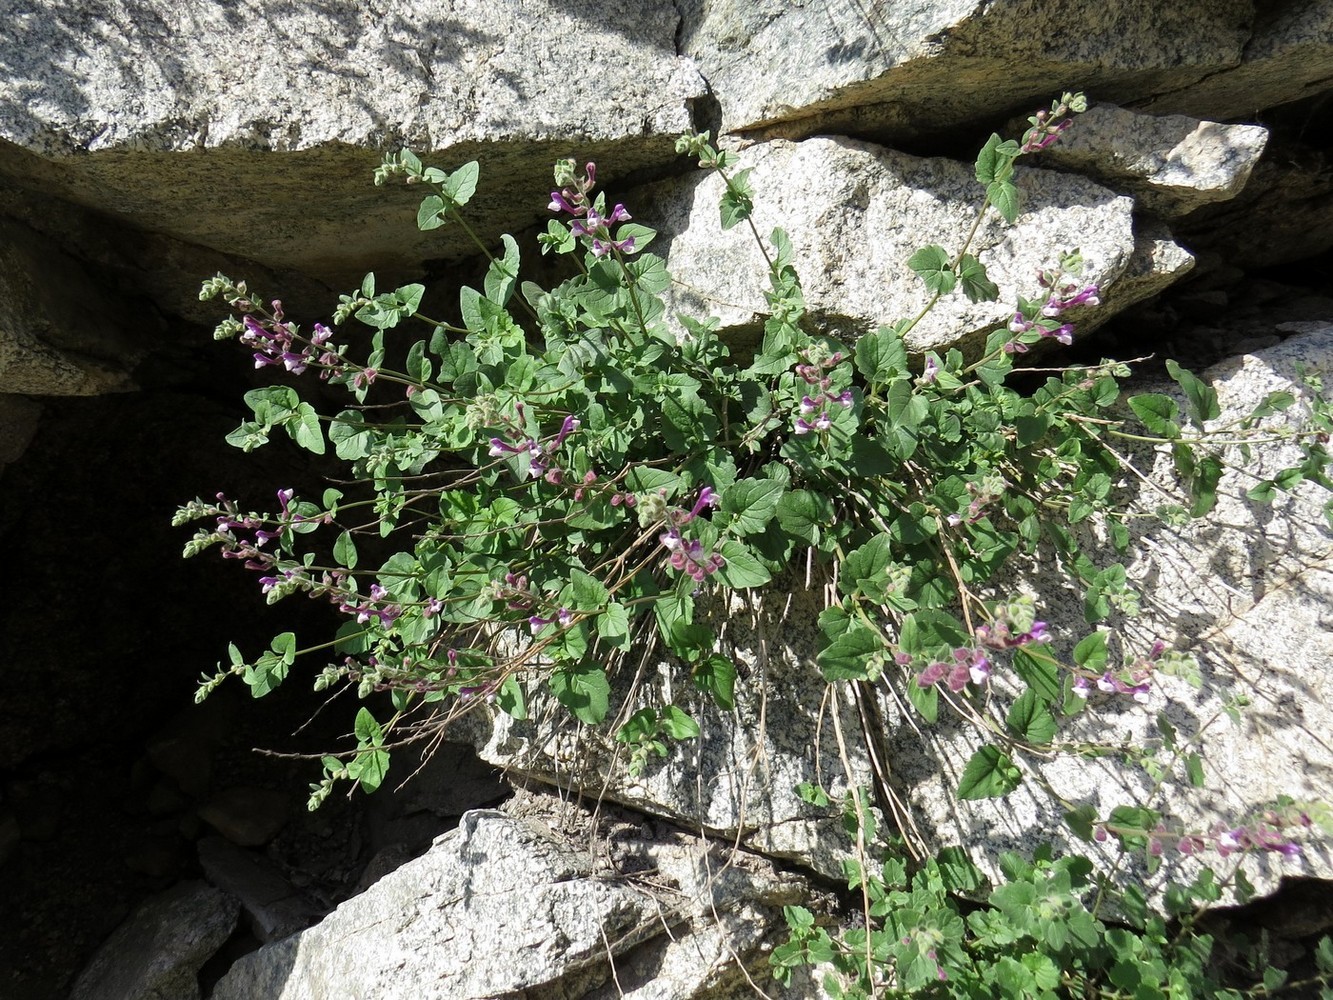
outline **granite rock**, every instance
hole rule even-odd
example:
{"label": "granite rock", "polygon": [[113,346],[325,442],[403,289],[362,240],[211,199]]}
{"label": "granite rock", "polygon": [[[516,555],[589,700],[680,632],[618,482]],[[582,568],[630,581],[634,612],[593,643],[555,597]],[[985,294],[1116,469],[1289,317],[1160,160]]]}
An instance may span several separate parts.
{"label": "granite rock", "polygon": [[409,190],[390,198],[369,183],[381,151],[408,143],[447,169],[480,157],[484,178],[468,219],[483,234],[519,228],[542,215],[552,163],[560,155],[605,160],[604,175],[623,174],[670,159],[674,136],[692,127],[691,106],[706,90],[691,62],[675,55],[678,15],[670,5],[545,6],[539,14],[519,2],[412,0],[344,7],[306,1],[248,11],[210,4],[112,1],[92,8],[73,0],[55,0],[8,17],[0,57],[0,172],[44,194],[95,207],[146,229],[208,248],[342,282],[359,281],[361,271],[473,252],[460,230],[411,235],[416,200]]}
{"label": "granite rock", "polygon": [[[915,157],[849,139],[815,138],[796,143],[777,140],[747,148],[740,157],[755,192],[754,225],[761,235],[781,226],[791,238],[810,320],[832,335],[853,339],[883,324],[916,315],[930,297],[906,261],[918,249],[934,242],[955,253],[971,227],[983,196],[971,166],[948,159]],[[943,300],[908,333],[908,349],[919,352],[971,341],[1009,322],[1017,294],[1036,295],[1036,275],[1064,251],[1080,248],[1086,261],[1082,279],[1110,293],[1136,253],[1165,261],[1152,242],[1141,248],[1133,233],[1132,202],[1078,176],[1018,167],[1015,175],[1023,205],[1012,227],[991,211],[970,245],[1002,292],[999,301],[971,303],[958,291]],[[666,257],[675,282],[668,294],[668,315],[719,316],[722,330],[741,334],[759,329],[765,309],[766,264],[747,224],[720,231],[717,205],[723,189],[721,177],[710,175],[661,182],[633,196],[635,214],[660,230],[653,249]],[[1086,332],[1110,317],[1112,310],[1104,305],[1069,314],[1075,325]],[[1156,274],[1155,291],[1186,266],[1182,257],[1163,268],[1147,263],[1145,273]]]}
{"label": "granite rock", "polygon": [[236,922],[238,903],[225,893],[199,882],[186,882],[148,900],[116,930],[81,973],[69,995],[71,1000],[198,1000],[200,993],[197,977],[198,970],[229,937]]}
{"label": "granite rock", "polygon": [[1185,89],[1208,76],[1240,64],[1252,14],[1250,0],[1194,0],[1173,4],[1134,0],[1109,4],[1088,0],[1049,2],[946,0],[907,4],[836,0],[815,4],[795,4],[780,0],[690,0],[682,31],[683,51],[696,59],[720,105],[721,128],[733,131],[756,131],[796,138],[824,132],[843,132],[895,139],[939,131],[1025,107],[1040,107],[1076,80],[1089,94],[1118,103]]}
{"label": "granite rock", "polygon": [[239,959],[216,986],[212,1000],[308,1000],[337,995],[393,1000],[468,1000],[493,997],[570,1000],[576,997],[715,998],[734,995],[738,957],[754,958],[770,945],[778,905],[795,900],[803,883],[742,852],[728,853],[682,834],[630,840],[621,856],[630,869],[610,878],[586,846],[553,832],[538,818],[518,818],[490,810],[466,813],[458,829],[439,838],[425,855],[409,862],[341,906],[313,928]]}
{"label": "granite rock", "polygon": [[1243,188],[1266,145],[1269,132],[1261,126],[1220,124],[1177,115],[1153,116],[1101,103],[1076,118],[1073,126],[1062,134],[1059,140],[1041,154],[1038,162],[1076,171],[1135,198],[1137,207],[1164,219],[1174,219],[1205,204],[1232,199]]}

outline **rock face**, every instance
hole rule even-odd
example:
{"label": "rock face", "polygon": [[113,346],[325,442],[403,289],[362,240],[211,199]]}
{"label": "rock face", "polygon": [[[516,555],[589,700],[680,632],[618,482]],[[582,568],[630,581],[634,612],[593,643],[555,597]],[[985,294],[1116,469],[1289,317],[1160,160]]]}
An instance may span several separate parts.
{"label": "rock face", "polygon": [[[850,340],[885,324],[916,315],[930,295],[906,264],[910,255],[933,242],[956,254],[976,215],[982,193],[970,166],[946,159],[921,159],[852,140],[816,138],[797,143],[777,141],[748,148],[743,155],[755,194],[754,226],[765,239],[775,226],[785,229],[795,248],[809,315],[817,326]],[[922,352],[970,341],[1007,322],[1015,310],[1014,294],[1036,295],[1035,277],[1064,251],[1081,248],[1086,261],[1082,280],[1111,291],[1138,249],[1133,230],[1131,201],[1076,176],[1019,168],[1015,181],[1021,191],[1022,209],[1013,227],[991,215],[976,233],[971,249],[1006,295],[996,302],[971,303],[960,293],[945,298],[906,336],[909,349]],[[717,205],[725,186],[720,176],[669,181],[648,189],[635,209],[658,224],[675,283],[668,297],[668,313],[720,317],[723,331],[753,330],[763,323],[766,264],[747,225],[720,232]],[[1109,319],[1110,309],[1087,310],[1072,319],[1083,331]]]}
{"label": "rock face", "polygon": [[392,1000],[459,1000],[491,997],[560,998],[624,996],[693,998],[729,996],[729,983],[743,977],[732,956],[751,955],[764,946],[772,907],[797,898],[803,886],[755,857],[710,848],[679,832],[618,839],[618,848],[628,867],[619,877],[606,878],[591,854],[536,822],[489,810],[466,813],[458,830],[439,839],[428,853],[380,881],[372,892],[350,900],[314,928],[242,958],[216,986],[212,1000],[313,1000],[337,994]]}
{"label": "rock face", "polygon": [[197,972],[230,934],[236,920],[237,905],[227,894],[202,883],[183,883],[147,903],[111,936],[75,984],[70,995],[72,1000],[196,1000],[200,995]]}
{"label": "rock face", "polygon": [[953,0],[911,5],[842,0],[821,4],[792,4],[779,0],[692,1],[685,23],[685,51],[696,59],[721,104],[721,126],[732,131],[769,131],[775,127],[794,137],[832,131],[910,136],[1008,112],[1035,99],[1038,105],[1077,79],[1084,89],[1119,103],[1166,92],[1185,93],[1202,79],[1241,63],[1253,8],[1247,0],[1196,0],[1170,5],[1138,0],[1109,4],[1080,0],[1035,4],[1012,0],[987,3]]}
{"label": "rock face", "polygon": [[[0,757],[23,775],[0,773],[0,863],[62,873],[95,869],[67,859],[66,816],[85,806],[92,840],[117,810],[42,777],[43,757],[137,759],[125,796],[143,825],[114,861],[138,880],[79,935],[3,927],[0,968],[32,1000],[56,1000],[82,965],[76,998],[198,997],[201,970],[245,912],[247,923],[204,974],[205,991],[251,937],[266,943],[226,972],[213,997],[532,997],[728,998],[775,992],[764,967],[787,904],[818,896],[805,875],[839,879],[852,849],[836,809],[808,803],[797,786],[822,785],[835,800],[876,779],[888,790],[873,806],[930,845],[964,841],[1029,850],[1056,831],[1049,803],[1021,790],[998,806],[955,811],[947,795],[974,744],[948,727],[921,728],[879,689],[826,687],[813,661],[820,586],[796,579],[746,608],[717,608],[725,647],[749,673],[729,714],[680,693],[680,670],[660,664],[654,681],[686,704],[705,732],[634,778],[612,737],[541,722],[475,718],[470,739],[504,773],[632,808],[604,825],[523,798],[489,811],[509,793],[497,774],[460,751],[350,820],[309,836],[336,845],[338,878],[309,885],[285,846],[302,818],[279,797],[255,798],[191,720],[166,733],[160,725],[219,652],[211,626],[252,594],[183,571],[161,506],[249,474],[265,488],[330,472],[272,447],[253,459],[213,452],[251,382],[222,374],[203,327],[217,318],[197,297],[198,281],[220,270],[282,300],[301,322],[327,318],[337,296],[375,269],[381,286],[421,280],[447,312],[482,245],[543,222],[556,157],[598,162],[598,181],[659,236],[673,274],[670,311],[717,318],[740,346],[763,324],[764,263],[747,225],[719,231],[719,183],[673,152],[677,134],[707,128],[752,171],[758,233],[789,232],[814,326],[846,340],[918,311],[928,296],[905,262],[923,244],[961,248],[982,194],[970,160],[987,137],[1077,84],[1094,104],[1054,146],[1017,169],[1024,209],[1014,227],[987,219],[971,243],[1002,291],[994,304],[951,297],[910,332],[915,352],[966,345],[1005,321],[1058,251],[1081,248],[1102,305],[1071,315],[1082,337],[1101,327],[1124,357],[1161,350],[1165,332],[1212,341],[1223,327],[1268,347],[1210,370],[1230,414],[1295,381],[1295,361],[1333,368],[1333,298],[1246,274],[1285,264],[1284,281],[1323,281],[1332,240],[1333,0],[818,0],[675,0],[621,5],[527,0],[377,0],[369,4],[39,0],[3,10],[0,53],[0,532],[18,585],[0,610],[15,649],[0,669]],[[1173,822],[1204,829],[1235,822],[1274,794],[1329,796],[1329,663],[1333,580],[1329,538],[1307,496],[1259,512],[1231,496],[1208,528],[1138,538],[1151,629],[1197,646],[1206,664],[1203,691],[1179,690],[1168,719],[1206,750],[1205,790],[1193,800],[1165,785]],[[462,226],[414,233],[417,191],[372,187],[373,166],[406,143],[446,170],[477,158],[482,180]],[[1143,774],[1121,785],[1089,762],[1043,772],[1070,800],[1109,806],[1151,789]],[[93,940],[197,858],[216,889],[188,882],[134,914],[90,962]],[[1094,706],[1139,741],[1154,740],[1165,681],[1146,709]],[[1258,694],[1237,728],[1219,714],[1238,676]],[[1333,878],[1330,858],[1312,849],[1303,863],[1255,878],[1267,890],[1285,870]],[[43,987],[16,975],[41,937]],[[1300,328],[1250,320],[1282,303]],[[1086,630],[1074,612],[1047,616],[1068,638]],[[311,928],[352,886],[365,890]],[[1165,482],[1165,458],[1138,455]]]}
{"label": "rock face", "polygon": [[408,144],[428,152],[448,169],[481,155],[487,180],[469,219],[484,234],[522,227],[540,215],[554,158],[575,154],[604,159],[612,177],[669,159],[673,137],[692,126],[691,105],[706,89],[692,63],[675,55],[676,12],[668,5],[608,6],[577,12],[555,6],[536,16],[517,1],[407,2],[336,10],[317,3],[297,3],[250,16],[205,5],[109,3],[96,9],[58,0],[10,19],[0,58],[0,171],[43,193],[95,208],[146,229],[237,256],[345,282],[359,282],[361,272],[471,252],[464,234],[411,235],[412,195],[386,199],[366,183],[382,149]]}

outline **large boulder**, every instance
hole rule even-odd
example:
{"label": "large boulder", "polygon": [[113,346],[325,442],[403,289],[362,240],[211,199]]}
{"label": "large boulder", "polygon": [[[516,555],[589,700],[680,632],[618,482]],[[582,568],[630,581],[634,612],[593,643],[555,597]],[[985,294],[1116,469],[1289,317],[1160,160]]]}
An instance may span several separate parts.
{"label": "large boulder", "polygon": [[199,1000],[198,971],[226,940],[237,922],[238,903],[226,893],[200,882],[182,883],[142,904],[109,938],[75,982],[70,993],[71,1000]]}
{"label": "large boulder", "polygon": [[[810,319],[831,334],[853,339],[880,325],[915,316],[929,300],[929,292],[906,264],[913,252],[933,242],[956,254],[970,231],[984,194],[971,165],[948,159],[916,157],[850,139],[816,137],[796,143],[778,140],[750,147],[740,155],[755,193],[754,226],[765,239],[778,226],[790,235]],[[998,301],[971,303],[960,291],[944,299],[906,335],[909,349],[922,352],[972,340],[1010,321],[1019,294],[1036,295],[1036,276],[1064,251],[1080,248],[1086,261],[1081,280],[1111,293],[1135,257],[1135,282],[1152,278],[1155,292],[1191,266],[1188,253],[1162,253],[1160,230],[1143,242],[1134,235],[1133,202],[1077,175],[1019,167],[1015,174],[1023,205],[1013,226],[990,211],[969,246],[1001,289]],[[766,310],[762,292],[768,287],[766,263],[747,224],[721,232],[717,205],[724,188],[721,176],[714,174],[664,181],[634,194],[634,211],[662,234],[652,248],[666,256],[674,281],[668,295],[668,313],[720,317],[723,331],[756,331]],[[1069,316],[1085,332],[1107,320],[1114,311],[1106,305]],[[1120,308],[1149,291],[1122,297]]]}
{"label": "large boulder", "polygon": [[683,26],[684,52],[696,59],[719,103],[722,129],[801,137],[823,132],[869,134],[896,139],[935,132],[1045,102],[1074,82],[1097,97],[1121,103],[1183,89],[1240,63],[1254,6],[1250,0],[1192,0],[1171,4],[1140,0],[1108,4],[1094,0],[1058,0],[1054,2],[947,0],[908,4],[839,0],[799,5],[781,0],[691,0]]}
{"label": "large boulder", "polygon": [[1066,131],[1058,141],[1042,153],[1042,163],[1076,171],[1134,197],[1139,208],[1165,219],[1175,219],[1203,205],[1232,199],[1243,189],[1267,144],[1268,130],[1260,126],[1220,124],[1179,115],[1154,116],[1101,103],[1078,117],[1075,127]]}
{"label": "large boulder", "polygon": [[1279,0],[1254,4],[1254,21],[1239,64],[1184,88],[1165,90],[1143,104],[1151,110],[1175,110],[1188,106],[1188,114],[1221,120],[1251,120],[1265,109],[1317,95],[1326,90],[1328,80],[1333,74],[1333,3],[1328,0]]}
{"label": "large boulder", "polygon": [[718,1000],[739,994],[746,972],[772,944],[777,908],[810,890],[798,877],[782,874],[756,856],[725,850],[668,828],[622,824],[590,854],[587,826],[578,841],[547,827],[573,808],[526,817],[485,810],[466,813],[458,829],[439,838],[429,851],[348,901],[314,927],[241,958],[217,984],[211,1000],[316,1000],[337,995],[383,1000],[478,1000],[486,998],[638,997]]}
{"label": "large boulder", "polygon": [[673,137],[693,127],[692,104],[706,89],[693,64],[675,54],[678,15],[670,5],[607,5],[588,10],[552,7],[535,16],[517,1],[400,0],[379,8],[298,2],[247,15],[225,7],[198,4],[113,2],[91,11],[82,3],[56,0],[10,18],[0,48],[0,173],[43,194],[98,208],[146,229],[209,248],[347,283],[371,266],[387,268],[476,251],[461,229],[412,235],[412,192],[387,198],[368,183],[382,150],[408,143],[447,169],[479,157],[484,178],[468,219],[483,234],[519,228],[541,215],[555,157],[604,158],[607,174],[658,166],[671,156]]}

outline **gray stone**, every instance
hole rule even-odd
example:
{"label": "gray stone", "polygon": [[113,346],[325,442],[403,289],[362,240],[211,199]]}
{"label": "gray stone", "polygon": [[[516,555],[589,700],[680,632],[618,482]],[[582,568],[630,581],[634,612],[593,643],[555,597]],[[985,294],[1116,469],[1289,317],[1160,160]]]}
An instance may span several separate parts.
{"label": "gray stone", "polygon": [[1333,74],[1333,3],[1328,0],[1297,0],[1284,3],[1255,3],[1255,21],[1239,64],[1182,89],[1164,89],[1143,104],[1147,109],[1179,111],[1199,117],[1221,120],[1253,120],[1262,110],[1322,93]]}
{"label": "gray stone", "polygon": [[1134,249],[1124,269],[1102,295],[1102,307],[1077,324],[1079,331],[1085,335],[1131,306],[1161,292],[1192,271],[1195,265],[1195,257],[1177,242],[1166,225],[1153,219],[1136,216],[1133,223],[1135,242]]}
{"label": "gray stone", "polygon": [[466,813],[458,829],[438,839],[427,854],[408,863],[344,904],[313,928],[240,959],[217,984],[212,1000],[311,1000],[336,995],[392,1000],[458,1000],[489,997],[566,1000],[578,997],[718,997],[717,986],[737,976],[734,957],[751,958],[770,945],[777,905],[794,901],[804,889],[800,880],[777,874],[768,863],[742,852],[729,853],[678,834],[625,843],[635,864],[630,873],[606,878],[594,857],[538,822],[489,810]]}
{"label": "gray stone", "polygon": [[1074,119],[1074,124],[1037,158],[1037,162],[1075,170],[1134,197],[1138,207],[1162,218],[1171,220],[1208,203],[1229,200],[1242,190],[1267,143],[1268,130],[1259,126],[1219,124],[1178,115],[1158,117],[1099,103]]}
{"label": "gray stone", "polygon": [[[802,784],[822,785],[835,800],[872,779],[871,766],[855,735],[861,727],[856,708],[844,698],[835,704],[826,700],[826,685],[814,664],[816,633],[813,626],[823,596],[794,584],[789,593],[781,586],[709,616],[711,621],[725,620],[721,646],[749,676],[736,686],[734,713],[719,712],[701,693],[681,683],[677,664],[659,662],[640,688],[639,697],[623,705],[619,715],[625,718],[647,703],[672,699],[701,723],[701,739],[681,743],[666,761],[651,763],[640,777],[629,776],[624,746],[613,739],[614,729],[573,726],[545,690],[530,694],[530,720],[518,722],[501,713],[465,720],[474,730],[480,755],[508,772],[593,794],[740,842],[750,850],[795,861],[834,879],[842,874],[842,862],[853,855],[853,845],[842,832],[840,816],[803,801],[795,789]],[[839,749],[839,731],[849,741],[846,767]]]}
{"label": "gray stone", "polygon": [[230,841],[241,846],[262,846],[272,840],[287,822],[290,806],[289,795],[271,789],[248,786],[237,786],[221,791],[198,809],[199,816]]}
{"label": "gray stone", "polygon": [[3,466],[20,458],[35,436],[43,407],[37,402],[17,394],[0,394],[0,472]]}
{"label": "gray stone", "polygon": [[472,158],[482,159],[482,182],[468,220],[484,234],[520,228],[544,214],[554,158],[603,159],[606,179],[669,159],[674,136],[692,127],[691,106],[706,90],[691,62],[675,55],[676,11],[669,5],[546,6],[539,12],[517,2],[396,0],[384,5],[334,7],[306,0],[250,15],[210,4],[114,1],[93,10],[73,0],[55,0],[8,18],[0,53],[0,140],[0,170],[49,195],[115,212],[139,227],[234,255],[347,283],[372,266],[384,271],[476,250],[458,227],[414,236],[411,225],[418,199],[410,189],[387,196],[369,183],[381,151],[409,143],[449,170]]}
{"label": "gray stone", "polygon": [[[1293,445],[1257,446],[1249,460],[1231,448],[1228,458],[1240,469],[1223,477],[1217,509],[1205,520],[1176,530],[1158,524],[1137,536],[1126,569],[1143,596],[1144,616],[1124,629],[1132,653],[1145,653],[1157,638],[1198,655],[1206,682],[1199,692],[1178,678],[1154,675],[1149,703],[1139,707],[1127,698],[1093,695],[1091,710],[1071,721],[1060,736],[1072,740],[1113,738],[1139,748],[1160,742],[1156,718],[1161,711],[1204,760],[1205,785],[1193,790],[1179,769],[1159,788],[1146,770],[1062,756],[1046,763],[1034,757],[1024,760],[1069,803],[1094,805],[1103,817],[1118,805],[1149,804],[1163,812],[1168,830],[1203,833],[1240,826],[1281,794],[1305,801],[1325,801],[1333,771],[1333,749],[1325,735],[1333,729],[1333,673],[1324,668],[1333,658],[1333,537],[1319,510],[1328,495],[1306,485],[1267,508],[1244,500],[1249,486],[1298,459]],[[924,726],[919,734],[897,727],[891,741],[893,759],[904,763],[914,813],[923,828],[936,830],[943,840],[987,845],[976,859],[985,866],[1002,849],[1032,850],[1042,842],[1055,842],[1058,850],[1102,853],[1108,866],[1117,854],[1112,846],[1074,842],[1063,829],[1059,808],[1031,779],[1002,801],[984,801],[960,810],[947,794],[979,742],[973,733]],[[1326,370],[1333,357],[1333,324],[1308,324],[1301,335],[1266,350],[1218,364],[1200,375],[1217,389],[1222,410],[1219,426],[1250,412],[1270,391],[1289,390],[1301,395],[1297,365]],[[1021,584],[1035,591],[1063,656],[1092,628],[1083,620],[1081,603],[1061,587],[1059,574],[1036,572]],[[1318,838],[1307,840],[1301,860],[1260,853],[1246,863],[1246,873],[1261,893],[1275,891],[1283,875],[1333,877],[1333,856]],[[1156,484],[1139,501],[1149,510],[1172,499],[1157,491],[1175,484],[1169,455],[1140,452],[1131,456]],[[1168,848],[1156,876],[1136,873],[1160,893],[1168,879],[1189,881],[1203,863],[1218,863],[1215,852],[1191,860]],[[1238,692],[1254,699],[1237,726],[1224,708]],[[1140,385],[1135,391],[1172,391],[1170,385]],[[1266,424],[1279,429],[1289,421],[1279,415]]]}
{"label": "gray stone", "polygon": [[199,841],[197,847],[200,864],[208,880],[240,901],[256,938],[263,942],[278,940],[309,926],[324,914],[325,910],[290,883],[277,866],[260,854],[245,850],[218,836],[209,836]]}
{"label": "gray stone", "polygon": [[198,971],[232,933],[239,905],[231,897],[200,882],[182,883],[146,902],[112,934],[80,975],[69,994],[71,1000],[199,1000]]}
{"label": "gray stone", "polygon": [[[755,192],[753,222],[761,235],[781,226],[791,238],[810,320],[831,334],[852,339],[881,325],[916,315],[930,298],[922,282],[908,269],[907,260],[918,249],[933,242],[957,253],[972,225],[983,195],[971,166],[947,159],[923,159],[848,139],[816,138],[794,143],[779,140],[750,147],[740,155]],[[1066,250],[1081,249],[1086,262],[1081,280],[1112,292],[1136,252],[1167,262],[1154,243],[1141,249],[1134,236],[1130,200],[1074,175],[1019,168],[1015,178],[1024,202],[1013,227],[991,211],[970,245],[1002,292],[997,302],[970,303],[959,291],[945,298],[911,330],[906,340],[912,351],[933,350],[976,339],[1011,319],[1017,294],[1037,295],[1036,275]],[[766,309],[762,293],[768,286],[765,261],[747,224],[720,232],[717,204],[724,186],[719,175],[662,182],[634,194],[633,209],[662,233],[652,249],[665,255],[675,283],[667,294],[669,315],[719,316],[724,331],[756,331]],[[1185,266],[1180,254],[1174,263],[1143,265],[1157,291]],[[1091,329],[1112,314],[1104,305],[1068,314],[1079,329]]]}
{"label": "gray stone", "polygon": [[1239,63],[1253,10],[1249,0],[1190,0],[1173,4],[1136,0],[1108,4],[1091,0],[1047,2],[946,0],[909,4],[841,0],[796,5],[782,0],[693,0],[686,8],[683,51],[697,60],[721,106],[721,128],[734,131],[759,130],[795,138],[822,132],[843,132],[901,138],[1007,113],[1030,102],[1034,108],[1047,103],[1074,82],[1099,98],[1120,103],[1187,86]]}
{"label": "gray stone", "polygon": [[[81,396],[134,388],[127,372],[144,352],[142,344],[134,342],[126,332],[137,325],[128,305],[93,281],[80,264],[52,242],[16,224],[0,219],[0,375],[7,392],[32,395]],[[147,339],[157,325],[145,316],[139,323]]]}

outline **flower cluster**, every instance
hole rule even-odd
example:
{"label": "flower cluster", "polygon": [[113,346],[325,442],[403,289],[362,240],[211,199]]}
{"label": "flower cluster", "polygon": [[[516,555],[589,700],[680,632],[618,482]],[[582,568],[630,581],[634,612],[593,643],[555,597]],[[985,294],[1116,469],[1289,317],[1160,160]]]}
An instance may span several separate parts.
{"label": "flower cluster", "polygon": [[1072,692],[1082,698],[1088,698],[1094,685],[1102,693],[1129,695],[1140,704],[1147,703],[1151,689],[1150,681],[1153,674],[1159,672],[1181,677],[1197,688],[1201,683],[1197,660],[1190,654],[1167,649],[1161,640],[1155,642],[1146,656],[1142,656],[1119,672],[1106,671],[1099,677],[1081,674],[1075,679]]}
{"label": "flower cluster", "polygon": [[[960,647],[952,650],[951,662],[935,661],[923,669],[916,677],[917,687],[928,688],[944,681],[951,692],[958,693],[964,690],[969,682],[978,685],[984,684],[990,677],[992,670],[991,660],[981,648]],[[897,658],[901,666],[910,663],[911,658],[901,652]]]}
{"label": "flower cluster", "polygon": [[823,432],[829,430],[833,422],[828,411],[831,405],[850,407],[853,403],[853,394],[849,389],[839,393],[831,392],[832,380],[829,373],[845,360],[842,351],[828,355],[817,345],[802,352],[804,363],[795,366],[795,374],[817,394],[812,396],[809,391],[804,395],[798,407],[799,414],[794,423],[794,432],[798,435],[808,434],[812,431]]}
{"label": "flower cluster", "polygon": [[[1263,851],[1277,853],[1289,858],[1299,857],[1302,852],[1301,842],[1292,834],[1311,829],[1313,822],[1309,812],[1296,808],[1267,810],[1252,821],[1233,827],[1220,823],[1205,833],[1173,833],[1161,822],[1148,835],[1147,851],[1151,856],[1159,857],[1168,849],[1173,849],[1184,855],[1195,855],[1211,849],[1224,858],[1236,853]],[[1104,843],[1112,833],[1142,836],[1144,831],[1120,830],[1113,825],[1099,824],[1094,830],[1094,839]]]}
{"label": "flower cluster", "polygon": [[988,624],[978,625],[974,631],[974,637],[981,646],[996,649],[1007,649],[1051,641],[1046,622],[1035,619],[1034,603],[1031,597],[1024,595],[996,608],[994,619]]}
{"label": "flower cluster", "polygon": [[[511,455],[528,454],[529,460],[528,474],[534,478],[539,477],[554,485],[560,485],[564,479],[564,470],[551,462],[551,458],[563,445],[567,438],[582,425],[578,418],[572,415],[566,415],[558,432],[547,440],[541,440],[528,436],[521,438],[524,415],[524,405],[518,402],[519,423],[507,422],[512,438],[508,441],[498,436],[490,438],[488,454],[492,457],[505,457]],[[585,478],[585,483],[593,481]]]}
{"label": "flower cluster", "polygon": [[1049,147],[1057,140],[1060,134],[1072,124],[1071,113],[1077,114],[1088,110],[1085,95],[1066,92],[1047,110],[1039,110],[1027,119],[1031,127],[1025,132],[1020,149],[1023,154],[1034,153]]}
{"label": "flower cluster", "polygon": [[599,258],[613,251],[626,254],[634,252],[635,238],[631,235],[617,241],[612,234],[610,226],[632,220],[622,203],[616,204],[609,214],[602,215],[601,201],[594,202],[590,197],[595,181],[596,165],[592,161],[586,164],[583,176],[576,176],[572,159],[557,162],[555,173],[556,183],[562,185],[561,189],[551,192],[551,201],[547,208],[554,212],[563,212],[575,218],[569,227],[575,236],[590,239],[592,253]]}
{"label": "flower cluster", "polygon": [[316,363],[324,367],[321,377],[327,378],[329,369],[337,368],[342,360],[339,355],[328,347],[334,331],[321,324],[315,324],[310,339],[302,342],[297,333],[297,328],[283,320],[282,303],[278,300],[272,300],[272,317],[258,317],[252,312],[247,312],[241,320],[243,328],[238,339],[247,346],[255,349],[253,356],[256,368],[280,365],[293,374],[302,374],[310,364]]}
{"label": "flower cluster", "polygon": [[[695,519],[706,508],[716,507],[718,500],[717,494],[709,487],[704,487],[689,512],[679,508],[667,511],[664,518],[671,526],[659,536],[659,541],[668,552],[667,565],[676,571],[685,573],[699,583],[725,566],[725,558],[714,552],[707,551],[700,540],[684,537],[680,529]],[[645,504],[645,509],[651,505]]]}
{"label": "flower cluster", "polygon": [[1073,276],[1083,267],[1082,256],[1077,251],[1062,256],[1058,267],[1038,271],[1037,280],[1044,293],[1043,297],[1034,300],[1020,299],[1020,305],[1007,328],[1016,337],[1003,348],[1009,353],[1025,353],[1029,344],[1046,337],[1065,345],[1072,344],[1074,325],[1062,319],[1064,311],[1080,306],[1100,306],[1100,289],[1095,285],[1081,285]]}
{"label": "flower cluster", "polygon": [[986,516],[986,508],[996,500],[1003,496],[1006,486],[1004,478],[997,474],[991,473],[984,476],[978,481],[967,481],[966,488],[971,498],[966,516],[955,513],[948,515],[946,522],[955,527],[963,523],[973,524]]}

